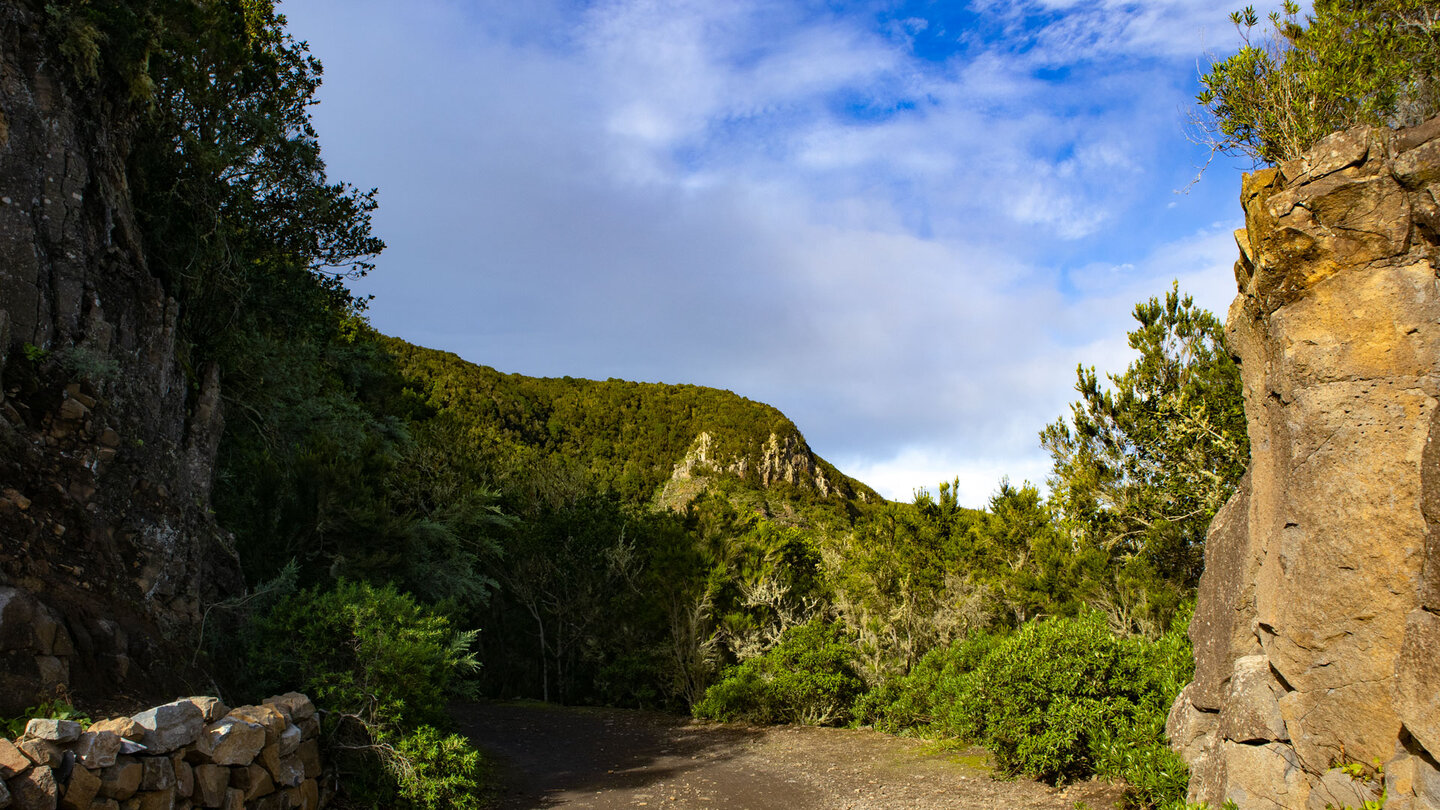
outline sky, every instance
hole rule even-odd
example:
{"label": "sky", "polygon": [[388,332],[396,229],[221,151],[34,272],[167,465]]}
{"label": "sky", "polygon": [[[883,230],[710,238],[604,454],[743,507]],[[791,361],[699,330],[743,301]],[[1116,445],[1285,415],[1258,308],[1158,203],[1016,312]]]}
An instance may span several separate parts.
{"label": "sky", "polygon": [[1004,477],[1043,485],[1050,464],[1037,433],[1069,410],[1078,364],[1121,372],[1134,356],[1125,341],[1135,303],[1179,287],[1222,318],[1232,299],[1240,172],[1250,164],[1221,156],[1196,180],[1209,155],[1190,125],[1200,71],[1239,42],[1226,12],[1207,0],[408,0],[284,0],[279,9],[325,67],[314,118],[331,179],[380,190],[374,228],[389,246],[355,291],[374,296],[368,316],[381,331],[511,373],[709,385],[778,407],[797,424],[816,453],[895,500],[958,477],[961,503],[981,507]]}

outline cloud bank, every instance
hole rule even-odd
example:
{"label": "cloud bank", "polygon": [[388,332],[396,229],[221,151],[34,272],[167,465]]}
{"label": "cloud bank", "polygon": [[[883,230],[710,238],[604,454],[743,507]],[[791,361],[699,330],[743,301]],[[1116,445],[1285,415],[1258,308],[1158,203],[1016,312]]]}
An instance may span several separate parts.
{"label": "cloud bank", "polygon": [[390,246],[359,291],[376,295],[371,318],[384,331],[514,373],[705,384],[771,403],[796,420],[816,451],[892,498],[959,476],[963,503],[981,505],[1003,475],[1040,481],[1047,467],[1035,434],[1064,411],[1078,362],[1116,371],[1129,361],[1124,336],[1134,302],[1165,291],[1173,278],[1210,308],[1224,311],[1233,292],[1236,169],[1222,165],[1182,195],[1205,155],[1183,136],[1199,56],[1228,26],[1208,2],[1071,0],[953,4],[618,0],[591,3],[338,0],[290,0],[281,9],[327,67],[316,117],[332,175],[382,192],[375,228]]}

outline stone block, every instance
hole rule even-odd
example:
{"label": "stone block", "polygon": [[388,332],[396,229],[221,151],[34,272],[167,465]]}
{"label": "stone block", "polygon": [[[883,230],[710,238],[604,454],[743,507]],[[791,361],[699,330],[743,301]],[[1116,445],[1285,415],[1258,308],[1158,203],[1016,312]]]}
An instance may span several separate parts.
{"label": "stone block", "polygon": [[176,810],[176,797],[174,787],[150,791],[142,791],[136,794],[131,800],[134,804],[135,810]]}
{"label": "stone block", "polygon": [[144,774],[144,768],[136,758],[125,756],[119,756],[116,764],[103,769],[100,773],[102,783],[98,793],[103,797],[123,801],[132,797],[139,788]]}
{"label": "stone block", "polygon": [[298,805],[299,810],[318,810],[320,805],[318,783],[315,779],[306,779],[297,790],[300,798]]}
{"label": "stone block", "polygon": [[35,738],[21,737],[16,745],[26,757],[36,764],[47,765],[53,768],[59,767],[63,758],[65,749],[58,744],[50,741]]}
{"label": "stone block", "polygon": [[159,754],[167,753],[194,743],[204,726],[204,712],[189,700],[181,700],[150,709],[134,716],[134,720],[143,730],[143,735],[139,742],[146,746],[150,753]]}
{"label": "stone block", "polygon": [[297,750],[296,754],[302,765],[305,777],[309,779],[316,779],[321,775],[322,765],[318,739],[308,739],[303,741]]}
{"label": "stone block", "polygon": [[1309,782],[1293,749],[1281,743],[1251,745],[1228,742],[1223,742],[1223,754],[1225,761],[1225,792],[1223,800],[1232,801],[1245,810],[1295,810],[1306,807],[1309,791]]}
{"label": "stone block", "polygon": [[1271,672],[1267,658],[1262,655],[1242,657],[1236,660],[1232,676],[1227,687],[1225,702],[1220,714],[1220,734],[1225,739],[1237,742],[1259,742],[1284,741],[1289,739],[1278,700],[1283,691]]}
{"label": "stone block", "polygon": [[265,699],[262,703],[277,706],[293,723],[313,717],[316,713],[315,705],[306,695],[296,692],[291,692]]}
{"label": "stone block", "polygon": [[217,765],[243,765],[251,763],[266,744],[267,736],[266,729],[258,723],[231,715],[203,728],[196,742],[195,750]]}
{"label": "stone block", "polygon": [[176,795],[181,798],[190,798],[193,793],[194,784],[192,766],[185,762],[182,754],[177,753],[171,757],[175,778]]}
{"label": "stone block", "polygon": [[1440,676],[1440,617],[1426,610],[1420,609],[1411,612],[1406,616],[1404,639],[1396,666],[1395,706],[1400,718],[1416,741],[1431,753],[1440,752]]}
{"label": "stone block", "polygon": [[226,791],[229,787],[230,775],[229,768],[212,764],[202,764],[194,767],[194,790],[192,797],[199,805],[209,808],[218,808],[223,804]]}
{"label": "stone block", "polygon": [[185,699],[200,709],[205,723],[212,723],[228,714],[229,708],[217,698],[208,696],[193,696]]}
{"label": "stone block", "polygon": [[12,798],[7,785],[3,780],[0,780],[0,808],[5,808],[10,806],[12,802]]}
{"label": "stone block", "polygon": [[123,738],[139,742],[143,737],[145,729],[129,717],[120,717],[99,721],[90,725],[87,730],[94,732],[109,731]]}
{"label": "stone block", "polygon": [[38,765],[20,775],[6,781],[12,800],[11,807],[15,810],[54,810],[58,805],[59,792],[52,768],[44,765]]}
{"label": "stone block", "polygon": [[293,725],[289,725],[282,731],[277,742],[279,753],[282,758],[294,754],[303,740],[303,733],[299,727]]}
{"label": "stone block", "polygon": [[1328,810],[1335,807],[1360,808],[1368,801],[1378,801],[1380,793],[1380,785],[1354,779],[1349,775],[1338,769],[1333,769],[1326,772],[1314,786],[1305,806],[1307,810]]}
{"label": "stone block", "polygon": [[24,732],[26,736],[61,744],[73,742],[80,737],[82,726],[77,722],[69,720],[45,718],[35,718],[28,721]]}
{"label": "stone block", "polygon": [[1418,803],[1425,808],[1440,808],[1440,768],[1434,761],[1424,757],[1415,757],[1414,784],[1414,793]]}
{"label": "stone block", "polygon": [[98,794],[101,783],[101,779],[97,774],[82,766],[76,765],[72,769],[59,806],[64,810],[88,810]]}
{"label": "stone block", "polygon": [[172,760],[168,757],[160,756],[147,756],[139,758],[142,768],[142,777],[139,787],[140,791],[159,791],[174,788],[176,784],[176,777]]}
{"label": "stone block", "polygon": [[91,803],[90,810],[121,810],[121,805],[116,799],[96,799]]}
{"label": "stone block", "polygon": [[320,724],[318,718],[312,717],[297,722],[296,725],[302,730],[302,739],[311,739],[319,736],[320,728]]}
{"label": "stone block", "polygon": [[0,779],[7,779],[16,775],[27,769],[33,764],[30,759],[19,750],[8,739],[0,738]]}
{"label": "stone block", "polygon": [[1195,687],[1193,683],[1184,688],[1174,702],[1167,718],[1166,733],[1172,749],[1188,762],[1198,757],[1207,737],[1212,736],[1218,727],[1219,717],[1218,713],[1202,711],[1195,707],[1189,695]]}
{"label": "stone block", "polygon": [[85,767],[97,770],[115,764],[120,749],[122,738],[113,732],[87,730],[80,735],[72,750]]}
{"label": "stone block", "polygon": [[236,788],[231,788],[226,791],[225,799],[221,806],[223,810],[244,810],[245,804],[245,795],[243,790]]}
{"label": "stone block", "polygon": [[230,784],[232,788],[240,788],[243,792],[243,799],[247,802],[257,797],[272,793],[275,788],[273,780],[269,773],[261,764],[251,764],[244,767],[235,767],[230,770]]}
{"label": "stone block", "polygon": [[266,744],[274,742],[283,730],[288,722],[283,714],[273,706],[267,705],[244,706],[234,709],[226,716],[247,721],[262,726],[266,732]]}

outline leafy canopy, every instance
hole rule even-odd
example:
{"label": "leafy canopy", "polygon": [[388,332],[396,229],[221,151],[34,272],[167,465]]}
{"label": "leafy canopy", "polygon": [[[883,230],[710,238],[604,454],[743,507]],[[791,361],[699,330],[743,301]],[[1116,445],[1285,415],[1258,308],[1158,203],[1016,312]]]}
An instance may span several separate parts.
{"label": "leafy canopy", "polygon": [[1078,368],[1076,389],[1082,398],[1071,405],[1070,421],[1060,419],[1041,432],[1042,444],[1053,456],[1052,491],[1068,530],[1086,545],[1097,546],[1123,558],[1139,558],[1162,578],[1186,588],[1196,585],[1203,560],[1203,541],[1209,522],[1237,485],[1249,457],[1238,368],[1225,349],[1221,322],[1174,288],[1164,296],[1138,304],[1133,314],[1140,326],[1129,334],[1129,345],[1141,355],[1123,374],[1108,376],[1113,389],[1102,386],[1093,368]]}
{"label": "leafy canopy", "polygon": [[1361,124],[1397,126],[1414,125],[1440,111],[1440,3],[1435,0],[1315,0],[1313,12],[1301,18],[1299,4],[1287,0],[1282,12],[1271,13],[1269,36],[1251,36],[1260,19],[1252,5],[1230,15],[1245,44],[1235,55],[1215,63],[1201,79],[1204,90],[1196,97],[1204,112],[1200,124],[1207,142],[1216,150],[1272,164],[1299,156],[1327,133]]}

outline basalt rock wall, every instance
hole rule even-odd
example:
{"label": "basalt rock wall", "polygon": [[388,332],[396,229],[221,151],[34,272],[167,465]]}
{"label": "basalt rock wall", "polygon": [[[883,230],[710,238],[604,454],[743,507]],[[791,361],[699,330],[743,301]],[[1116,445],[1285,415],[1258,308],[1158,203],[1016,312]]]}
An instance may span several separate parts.
{"label": "basalt rock wall", "polygon": [[147,267],[125,166],[139,107],[127,99],[107,98],[77,75],[52,38],[45,4],[36,0],[0,0],[0,714],[14,713],[59,686],[96,694],[176,688],[174,663],[193,638],[204,604],[241,588],[236,556],[209,514],[209,492],[221,422],[218,369],[182,367],[177,304]]}
{"label": "basalt rock wall", "polygon": [[1196,615],[1190,631],[1196,649],[1197,675],[1175,703],[1167,730],[1191,766],[1190,800],[1252,808],[1356,807],[1379,794],[1380,779],[1358,780],[1335,768],[1348,762],[1383,763],[1388,809],[1440,808],[1440,484],[1440,190],[1440,118],[1407,130],[1357,129],[1329,136],[1304,157],[1245,177],[1242,194],[1247,226],[1236,234],[1241,253],[1236,269],[1239,294],[1229,310],[1226,336],[1241,362],[1252,456],[1245,483],[1211,525]]}

